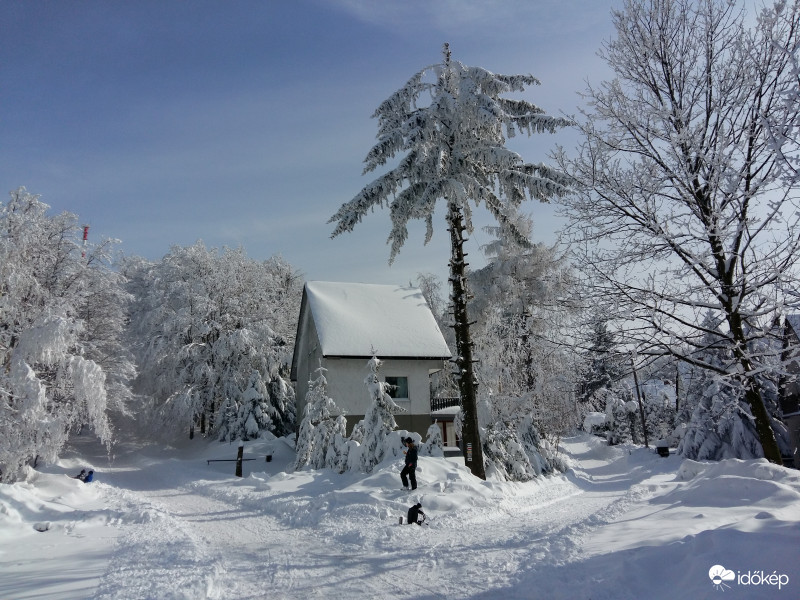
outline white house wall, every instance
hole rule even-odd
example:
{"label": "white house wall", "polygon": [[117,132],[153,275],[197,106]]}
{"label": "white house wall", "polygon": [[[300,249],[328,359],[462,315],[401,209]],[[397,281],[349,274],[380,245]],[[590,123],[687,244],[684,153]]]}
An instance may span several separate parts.
{"label": "white house wall", "polygon": [[[382,361],[379,377],[384,382],[386,377],[408,377],[408,399],[396,399],[396,404],[406,410],[396,415],[399,428],[416,431],[423,436],[431,422],[430,411],[430,390],[429,373],[433,370],[441,369],[444,363],[440,360],[425,360],[387,359]],[[345,414],[348,422],[348,434],[352,429],[353,425],[364,416],[370,402],[367,388],[364,382],[369,373],[368,358],[322,358],[322,365],[326,368],[327,390],[328,395]],[[307,384],[301,386],[301,377],[303,370],[298,364],[298,409],[302,411],[305,405],[304,401]],[[312,357],[316,365],[316,358]],[[297,417],[301,418],[302,412]]]}
{"label": "white house wall", "polygon": [[[370,401],[364,380],[369,375],[368,358],[326,358],[325,363],[328,370],[327,375],[329,396],[349,415],[364,415]],[[397,399],[398,405],[406,409],[409,414],[430,414],[430,395],[429,370],[441,368],[442,361],[381,359],[383,363],[378,375],[383,382],[387,376],[403,376],[408,378],[408,400]]]}

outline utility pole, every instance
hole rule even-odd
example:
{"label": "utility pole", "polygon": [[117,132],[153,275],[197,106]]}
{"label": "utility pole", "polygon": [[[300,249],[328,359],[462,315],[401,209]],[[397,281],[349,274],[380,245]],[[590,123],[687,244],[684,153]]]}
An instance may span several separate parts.
{"label": "utility pole", "polygon": [[634,379],[641,420],[643,431],[645,447],[649,449],[645,415],[643,405],[642,395],[640,391],[637,372],[634,360],[634,351],[630,355],[631,363]]}

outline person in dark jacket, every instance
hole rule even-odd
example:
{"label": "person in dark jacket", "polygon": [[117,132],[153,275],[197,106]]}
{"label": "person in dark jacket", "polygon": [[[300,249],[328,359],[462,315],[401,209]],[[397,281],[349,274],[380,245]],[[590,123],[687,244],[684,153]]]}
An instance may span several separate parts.
{"label": "person in dark jacket", "polygon": [[415,472],[417,465],[417,460],[418,454],[417,449],[411,437],[408,437],[403,440],[407,448],[405,455],[405,465],[400,475],[404,489],[408,489],[409,483],[409,479],[411,484],[411,490],[415,490],[417,487]]}
{"label": "person in dark jacket", "polygon": [[85,484],[93,481],[93,475],[94,471],[92,470],[91,469],[83,480]]}
{"label": "person in dark jacket", "polygon": [[407,515],[407,520],[408,524],[416,523],[421,526],[425,520],[425,514],[421,508],[421,503],[417,503],[417,504],[409,508]]}

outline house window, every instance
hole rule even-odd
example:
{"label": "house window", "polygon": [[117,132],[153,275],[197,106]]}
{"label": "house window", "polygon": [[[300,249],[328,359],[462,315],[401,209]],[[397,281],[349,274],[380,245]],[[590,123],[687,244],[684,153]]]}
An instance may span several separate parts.
{"label": "house window", "polygon": [[394,399],[409,399],[408,390],[408,377],[392,377],[388,376],[384,379],[388,385],[387,394]]}

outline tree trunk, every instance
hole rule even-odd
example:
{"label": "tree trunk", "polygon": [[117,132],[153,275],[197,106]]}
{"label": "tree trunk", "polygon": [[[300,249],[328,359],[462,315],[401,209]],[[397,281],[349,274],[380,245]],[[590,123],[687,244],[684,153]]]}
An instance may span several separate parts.
{"label": "tree trunk", "polygon": [[735,342],[734,349],[735,355],[742,367],[745,391],[745,399],[750,407],[753,416],[755,420],[755,427],[761,443],[765,458],[772,463],[779,465],[783,464],[780,450],[771,425],[770,418],[763,401],[761,387],[755,374],[755,370],[746,352],[746,340],[740,318],[737,312],[727,319]]}
{"label": "tree trunk", "polygon": [[451,240],[450,276],[452,305],[456,343],[456,356],[453,360],[456,366],[456,375],[461,397],[461,408],[463,416],[462,437],[464,445],[465,463],[476,477],[486,480],[482,448],[480,439],[477,409],[477,382],[474,374],[471,343],[467,310],[467,287],[465,271],[464,234],[463,216],[460,208],[455,202],[449,202],[447,218]]}

